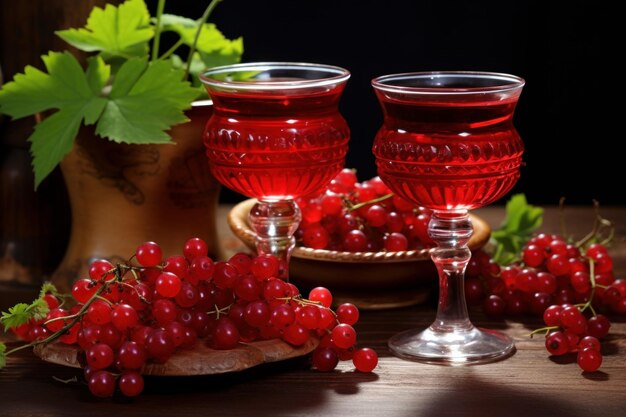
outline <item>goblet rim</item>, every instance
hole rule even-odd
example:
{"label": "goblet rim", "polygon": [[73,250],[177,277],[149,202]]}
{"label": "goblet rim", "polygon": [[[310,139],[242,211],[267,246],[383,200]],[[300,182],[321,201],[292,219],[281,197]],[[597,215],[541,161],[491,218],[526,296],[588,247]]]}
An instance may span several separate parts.
{"label": "goblet rim", "polygon": [[[394,93],[416,94],[431,95],[457,95],[487,93],[505,93],[520,90],[525,86],[525,80],[521,77],[507,73],[480,71],[421,71],[417,72],[410,72],[390,74],[383,75],[372,79],[371,83],[374,88],[378,90]],[[401,81],[412,79],[445,78],[443,77],[474,79],[488,79],[496,81],[500,80],[503,83],[490,86],[467,87],[425,86],[395,85],[389,83],[395,81]]]}
{"label": "goblet rim", "polygon": [[[222,88],[233,88],[241,90],[273,90],[296,89],[315,87],[321,87],[343,83],[349,79],[351,75],[350,71],[342,67],[332,65],[303,62],[292,62],[268,61],[266,62],[259,62],[243,63],[220,66],[212,68],[199,75],[201,82],[206,86]],[[211,75],[249,71],[257,71],[264,72],[272,69],[293,70],[301,71],[308,70],[314,70],[326,72],[330,75],[324,78],[304,79],[284,81],[265,81],[257,79],[253,81],[237,80],[222,80],[211,78]]]}

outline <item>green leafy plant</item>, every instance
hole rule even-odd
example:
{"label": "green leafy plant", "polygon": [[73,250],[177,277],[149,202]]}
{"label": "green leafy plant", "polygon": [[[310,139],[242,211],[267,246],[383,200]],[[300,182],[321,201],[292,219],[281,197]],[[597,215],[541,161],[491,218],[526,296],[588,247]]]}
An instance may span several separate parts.
{"label": "green leafy plant", "polygon": [[[25,303],[19,303],[9,308],[7,312],[2,312],[0,316],[0,327],[4,328],[5,332],[16,329],[31,322],[44,320],[50,311],[50,308],[45,298],[49,294],[61,299],[69,297],[59,293],[56,287],[49,282],[45,282],[42,286],[38,297],[29,304]],[[0,370],[6,365],[6,357],[11,354],[26,348],[34,346],[41,343],[47,343],[54,340],[64,334],[73,324],[77,322],[79,317],[77,316],[70,319],[60,331],[54,332],[46,338],[18,346],[8,351],[4,343],[0,342]],[[86,303],[80,310],[81,313],[85,313],[90,303]],[[101,291],[100,288],[95,294],[91,302],[97,298]]]}
{"label": "green leafy plant", "polygon": [[[238,62],[243,52],[243,42],[241,38],[229,40],[212,23],[206,23],[212,11],[221,0],[212,0],[199,20],[194,20],[164,13],[165,1],[159,0],[156,18],[151,18],[144,0],[127,0],[118,6],[108,4],[104,8],[94,7],[84,27],[57,31],[56,35],[77,49],[95,54],[87,59],[86,69],[70,52],[48,52],[42,59],[47,73],[29,65],[0,90],[0,111],[16,119],[45,112],[47,116],[37,125],[29,138],[36,188],[72,148],[81,126],[94,125],[96,134],[113,142],[135,144],[155,144],[172,142],[167,130],[173,126],[187,121],[184,111],[203,94],[199,88],[198,73],[213,66]],[[172,47],[161,53],[160,40],[163,32],[173,32],[179,37]],[[184,61],[176,52],[182,48],[189,51]]]}
{"label": "green leafy plant", "polygon": [[498,229],[493,231],[491,237],[496,243],[496,247],[492,258],[497,262],[504,265],[509,264],[516,260],[520,253],[523,247],[535,231],[541,226],[543,218],[543,208],[528,204],[524,194],[517,194],[512,196],[506,205],[506,215],[505,219]]}

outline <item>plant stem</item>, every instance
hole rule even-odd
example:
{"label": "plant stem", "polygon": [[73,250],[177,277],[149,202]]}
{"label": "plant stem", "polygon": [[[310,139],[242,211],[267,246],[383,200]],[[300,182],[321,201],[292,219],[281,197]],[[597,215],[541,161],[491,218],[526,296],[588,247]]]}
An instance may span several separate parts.
{"label": "plant stem", "polygon": [[580,308],[581,313],[589,307],[594,316],[596,316],[596,312],[591,304],[593,300],[595,293],[596,286],[595,275],[595,264],[592,258],[589,258],[589,274],[591,285],[591,290],[590,295],[588,301],[581,306],[579,305],[575,305]]}
{"label": "plant stem", "polygon": [[529,334],[530,338],[533,338],[534,335],[542,332],[546,335],[552,330],[558,330],[559,328],[559,326],[547,326],[535,330],[533,331]]}
{"label": "plant stem", "polygon": [[61,329],[44,339],[19,346],[13,349],[6,352],[4,356],[7,356],[23,349],[32,347],[36,346],[40,344],[44,344],[49,343],[55,340],[69,330],[73,325],[77,323],[86,312],[89,307],[99,296],[102,291],[108,286],[102,285],[96,292],[82,307],[72,320]]}
{"label": "plant stem", "polygon": [[78,378],[75,376],[71,378],[67,379],[57,378],[59,377],[53,376],[52,377],[55,381],[60,382],[65,384],[74,383],[78,383]]}
{"label": "plant stem", "polygon": [[183,81],[187,79],[189,74],[194,53],[195,53],[198,40],[204,24],[205,24],[213,10],[222,0],[212,0],[207,7],[204,12],[202,16],[198,22],[198,28],[195,35],[193,44],[191,45],[189,53],[187,60],[187,64],[183,78]]}
{"label": "plant stem", "polygon": [[348,208],[348,212],[350,212],[361,208],[367,205],[375,204],[383,201],[393,197],[394,195],[393,193],[389,193],[380,197],[364,202],[359,203],[352,206]]}
{"label": "plant stem", "polygon": [[155,36],[153,42],[151,62],[157,60],[160,43],[161,27],[161,18],[164,10],[165,4],[165,0],[158,0],[156,20],[156,25]]}
{"label": "plant stem", "polygon": [[166,59],[178,49],[184,42],[182,39],[179,39],[172,47],[161,56],[157,59],[161,60],[165,60]]}
{"label": "plant stem", "polygon": [[601,219],[599,212],[599,205],[598,201],[594,200],[593,199],[595,217],[593,226],[592,231],[587,234],[587,235],[577,242],[575,244],[576,247],[581,248],[593,239],[596,235],[599,229],[600,225],[599,219]]}
{"label": "plant stem", "polygon": [[207,314],[212,315],[210,314],[215,314],[216,315],[215,320],[219,319],[221,315],[227,314],[230,310],[232,304],[229,304],[229,305],[222,308],[219,308],[215,303],[213,311],[208,311]]}

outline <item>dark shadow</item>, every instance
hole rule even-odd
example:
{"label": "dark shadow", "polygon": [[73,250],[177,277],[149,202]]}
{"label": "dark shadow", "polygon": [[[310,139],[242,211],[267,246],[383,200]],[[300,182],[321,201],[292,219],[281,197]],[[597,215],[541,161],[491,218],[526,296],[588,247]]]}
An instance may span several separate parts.
{"label": "dark shadow", "polygon": [[465,416],[472,417],[495,416],[517,417],[540,416],[556,416],[579,417],[587,416],[585,410],[573,408],[570,404],[530,391],[522,391],[500,384],[496,385],[482,379],[471,376],[466,377],[438,392],[427,402],[427,406],[423,407],[423,401],[419,402],[420,411],[412,414],[416,417],[444,416]]}
{"label": "dark shadow", "polygon": [[[572,352],[564,355],[556,356],[550,355],[549,358],[553,363],[561,365],[576,363],[577,358],[577,354],[576,352]],[[548,355],[548,353],[546,350],[546,355]]]}
{"label": "dark shadow", "polygon": [[610,334],[606,339],[601,340],[601,353],[605,356],[615,355],[619,353],[620,349],[619,348],[619,344],[618,340],[622,337],[613,337]]}
{"label": "dark shadow", "polygon": [[602,371],[597,371],[593,372],[581,372],[581,375],[588,380],[601,382],[608,381],[610,378],[609,374],[606,373]]}

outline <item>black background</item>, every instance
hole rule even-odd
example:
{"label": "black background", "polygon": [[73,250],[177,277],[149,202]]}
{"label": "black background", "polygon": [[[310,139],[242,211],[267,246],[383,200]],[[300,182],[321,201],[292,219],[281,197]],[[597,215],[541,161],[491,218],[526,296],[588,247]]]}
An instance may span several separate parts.
{"label": "black background", "polygon": [[[244,36],[244,61],[300,61],[333,64],[348,68],[352,73],[341,104],[341,111],[351,127],[352,135],[346,166],[357,168],[360,180],[376,175],[371,146],[376,131],[382,123],[382,116],[370,84],[372,77],[390,73],[431,70],[474,70],[512,73],[526,79],[527,83],[517,108],[515,123],[525,143],[526,149],[521,178],[513,192],[524,192],[533,204],[556,204],[562,195],[572,204],[589,204],[594,197],[604,204],[626,204],[624,132],[621,121],[625,116],[621,110],[621,69],[617,61],[624,49],[617,35],[623,23],[615,22],[618,12],[599,2],[508,1],[342,0],[315,1],[311,0],[226,0],[219,4],[210,19],[230,38]],[[209,1],[169,1],[165,11],[198,19]],[[237,197],[227,191],[222,199],[231,201]],[[152,14],[156,7],[156,0],[148,0]]]}

